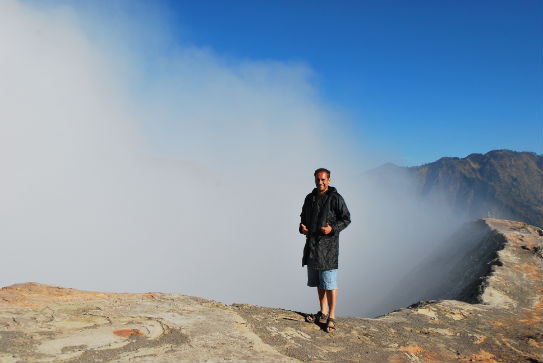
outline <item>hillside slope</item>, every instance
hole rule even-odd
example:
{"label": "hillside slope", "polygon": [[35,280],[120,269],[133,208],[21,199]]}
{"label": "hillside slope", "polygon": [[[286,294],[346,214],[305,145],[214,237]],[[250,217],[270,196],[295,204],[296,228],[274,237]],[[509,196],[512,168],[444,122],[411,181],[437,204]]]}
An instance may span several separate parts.
{"label": "hillside slope", "polygon": [[369,172],[381,184],[393,188],[406,177],[412,178],[415,182],[417,192],[421,196],[427,198],[438,198],[454,210],[457,215],[465,216],[468,220],[490,217],[517,220],[543,227],[543,156],[528,152],[518,152],[507,150],[496,150],[483,154],[471,154],[465,158],[445,157],[433,162],[420,166],[404,168],[389,163]]}

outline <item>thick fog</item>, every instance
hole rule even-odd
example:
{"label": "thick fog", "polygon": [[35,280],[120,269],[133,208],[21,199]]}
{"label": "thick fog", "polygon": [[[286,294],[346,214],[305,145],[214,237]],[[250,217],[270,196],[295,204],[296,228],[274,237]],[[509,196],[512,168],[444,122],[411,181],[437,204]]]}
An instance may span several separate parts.
{"label": "thick fog", "polygon": [[376,164],[371,151],[360,146],[364,142],[353,138],[348,121],[321,98],[309,64],[225,59],[211,49],[174,45],[167,53],[142,61],[144,44],[140,48],[120,43],[122,36],[104,41],[105,30],[94,32],[68,7],[37,9],[17,2],[1,1],[0,6],[0,241],[1,245],[0,286],[30,281],[80,289],[127,292],[163,291],[205,297],[228,303],[239,302],[310,312],[318,310],[315,290],[306,286],[306,270],[300,266],[305,238],[297,232],[303,197],[313,189],[313,171],[320,166],[332,169],[332,183],[345,198],[353,223],[341,234],[338,315],[370,316],[417,301],[382,301],[394,287],[453,231],[459,222],[437,203],[418,201],[411,182],[401,179],[393,189],[365,180],[363,171]]}

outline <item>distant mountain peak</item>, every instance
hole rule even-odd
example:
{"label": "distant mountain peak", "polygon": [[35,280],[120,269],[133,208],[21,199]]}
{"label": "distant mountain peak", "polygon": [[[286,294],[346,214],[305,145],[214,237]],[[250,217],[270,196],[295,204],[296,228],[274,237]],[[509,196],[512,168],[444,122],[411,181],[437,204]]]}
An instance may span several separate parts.
{"label": "distant mountain peak", "polygon": [[399,173],[403,176],[407,175],[415,179],[418,186],[418,192],[422,197],[440,194],[445,198],[446,203],[457,212],[473,219],[491,216],[499,218],[518,220],[539,226],[543,226],[543,156],[532,152],[520,152],[504,149],[490,151],[484,154],[473,153],[464,158],[452,157],[443,157],[436,161],[419,166],[409,167],[401,167],[388,163],[370,172],[375,178],[382,179],[385,185],[391,184],[387,179],[395,178]]}

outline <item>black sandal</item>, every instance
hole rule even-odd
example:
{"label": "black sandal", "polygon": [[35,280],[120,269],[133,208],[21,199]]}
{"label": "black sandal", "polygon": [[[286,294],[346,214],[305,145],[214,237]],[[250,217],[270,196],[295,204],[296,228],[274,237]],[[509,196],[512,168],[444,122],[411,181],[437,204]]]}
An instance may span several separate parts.
{"label": "black sandal", "polygon": [[314,314],[307,314],[305,317],[305,321],[309,323],[323,323],[328,320],[328,315],[324,314],[320,311],[318,313]]}
{"label": "black sandal", "polygon": [[326,327],[326,331],[327,333],[331,333],[335,331],[336,331],[336,323],[334,318],[328,318],[327,320]]}

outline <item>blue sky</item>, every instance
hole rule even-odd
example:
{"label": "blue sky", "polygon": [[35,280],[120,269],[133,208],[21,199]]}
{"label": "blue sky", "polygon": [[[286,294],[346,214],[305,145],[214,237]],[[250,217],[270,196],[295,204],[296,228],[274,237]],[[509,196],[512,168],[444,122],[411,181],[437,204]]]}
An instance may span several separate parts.
{"label": "blue sky", "polygon": [[471,153],[503,148],[541,153],[543,142],[541,104],[541,85],[543,2],[527,0],[523,1],[196,1],[91,2],[87,3],[53,2],[73,6],[82,18],[91,20],[94,30],[101,23],[116,27],[121,32],[127,22],[139,29],[132,39],[133,43],[145,42],[147,51],[141,54],[142,62],[147,64],[147,77],[154,78],[153,60],[167,55],[173,48],[192,46],[207,49],[225,62],[277,62],[303,65],[311,70],[309,80],[318,94],[319,100],[342,115],[336,127],[347,127],[352,135],[367,147],[399,164],[414,165],[433,161],[443,156],[464,157]]}

